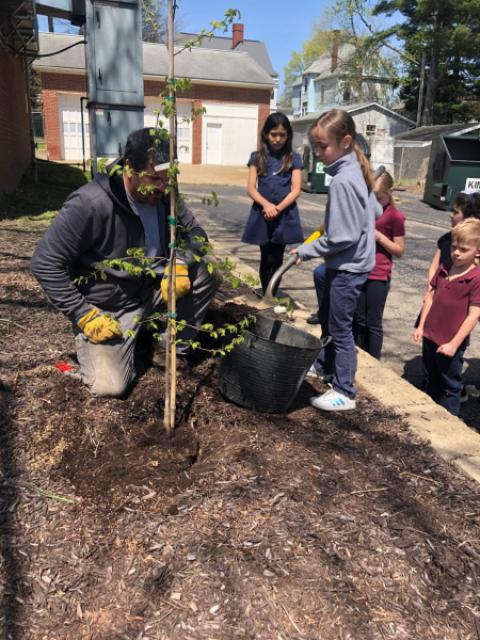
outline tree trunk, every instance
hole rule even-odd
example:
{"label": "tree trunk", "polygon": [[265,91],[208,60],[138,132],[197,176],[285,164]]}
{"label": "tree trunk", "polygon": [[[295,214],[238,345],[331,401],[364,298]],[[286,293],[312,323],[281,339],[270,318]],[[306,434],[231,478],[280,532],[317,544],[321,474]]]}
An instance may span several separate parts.
{"label": "tree trunk", "polygon": [[417,108],[416,127],[420,127],[423,109],[425,76],[426,55],[424,51],[422,54],[419,85],[418,100]]}
{"label": "tree trunk", "polygon": [[433,14],[433,27],[432,44],[430,52],[430,61],[426,85],[426,90],[421,119],[421,126],[428,126],[433,124],[433,111],[439,80],[438,60],[439,46],[438,39],[439,21],[438,10]]}
{"label": "tree trunk", "polygon": [[[176,263],[176,222],[177,186],[175,178],[174,184],[170,184],[170,247],[171,251],[169,261],[167,315],[166,368],[165,375],[165,390],[164,427],[167,433],[171,433],[175,426],[176,392],[176,325],[175,321],[176,313],[176,296],[175,285],[176,277],[175,273]],[[168,0],[168,70],[169,100],[171,109],[169,138],[170,148],[170,167],[174,166],[176,159],[176,146],[175,91],[173,86],[174,76],[174,0]]]}

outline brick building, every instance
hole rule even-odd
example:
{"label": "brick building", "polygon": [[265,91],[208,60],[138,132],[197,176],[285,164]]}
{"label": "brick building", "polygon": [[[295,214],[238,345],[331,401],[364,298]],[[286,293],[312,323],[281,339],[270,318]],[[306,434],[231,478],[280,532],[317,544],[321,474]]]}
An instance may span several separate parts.
{"label": "brick building", "polygon": [[30,168],[33,156],[27,86],[28,70],[29,61],[36,51],[36,35],[31,3],[17,0],[4,0],[0,4],[0,194],[13,191],[26,171]]}
{"label": "brick building", "polygon": [[[235,25],[233,38],[215,38],[205,46],[198,46],[180,52],[175,61],[177,77],[190,77],[192,84],[191,89],[178,96],[178,141],[180,161],[197,164],[244,165],[250,153],[257,145],[259,131],[271,108],[271,102],[276,86],[276,74],[273,70],[265,46],[261,42],[243,40],[243,25]],[[87,158],[89,157],[88,114],[85,108],[87,87],[84,47],[81,36],[50,33],[41,33],[40,38],[40,53],[53,53],[78,42],[78,45],[62,53],[37,60],[34,65],[41,78],[46,142],[49,160],[82,160],[82,105],[84,140]],[[160,106],[159,92],[163,89],[167,68],[167,52],[164,44],[143,43],[144,92],[145,96],[145,126],[154,126],[157,117],[155,112]],[[202,108],[207,111],[193,122],[188,121],[193,109]],[[179,46],[182,38],[187,39],[189,34],[179,34]]]}

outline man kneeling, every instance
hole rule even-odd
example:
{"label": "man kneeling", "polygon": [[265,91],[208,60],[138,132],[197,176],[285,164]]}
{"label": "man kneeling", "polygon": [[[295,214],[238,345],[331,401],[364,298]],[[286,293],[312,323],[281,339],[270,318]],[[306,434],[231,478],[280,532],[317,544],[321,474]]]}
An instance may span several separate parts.
{"label": "man kneeling", "polygon": [[[104,396],[122,396],[135,378],[134,354],[141,320],[156,312],[166,312],[166,268],[169,251],[169,199],[165,192],[168,182],[169,153],[167,141],[159,139],[150,128],[131,132],[126,144],[124,157],[115,163],[119,169],[96,175],[94,180],[72,193],[37,246],[31,264],[31,269],[53,304],[72,321],[81,377],[93,394]],[[181,247],[177,251],[176,281],[177,319],[187,321],[187,327],[177,335],[185,342],[177,348],[178,354],[189,349],[188,341],[194,338],[220,283],[219,277],[208,273],[205,263],[194,258],[202,255],[202,239],[207,240],[206,234],[184,203],[180,202],[177,210],[178,222],[177,232]],[[153,258],[151,266],[157,277],[147,275],[135,276],[125,270],[107,267],[99,278],[92,275],[102,261],[125,258],[130,248],[143,248],[145,256]]]}

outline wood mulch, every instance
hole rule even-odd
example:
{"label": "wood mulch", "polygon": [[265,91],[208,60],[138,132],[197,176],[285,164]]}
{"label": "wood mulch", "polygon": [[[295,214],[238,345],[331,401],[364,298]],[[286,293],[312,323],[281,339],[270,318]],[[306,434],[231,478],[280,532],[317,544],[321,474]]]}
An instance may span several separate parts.
{"label": "wood mulch", "polygon": [[406,424],[362,391],[356,412],[326,416],[308,406],[308,397],[323,386],[304,382],[293,410],[285,415],[259,414],[227,403],[217,391],[218,362],[206,359],[180,374],[177,429],[170,440],[162,432],[163,382],[161,371],[147,367],[128,398],[103,400],[91,397],[79,382],[60,373],[54,363],[70,355],[73,345],[69,323],[49,305],[28,270],[28,261],[43,226],[9,221],[0,224],[0,407],[2,421],[0,439],[0,582],[2,638],[41,640],[231,640],[371,640],[480,640],[480,506],[478,485],[460,475],[410,432]]}

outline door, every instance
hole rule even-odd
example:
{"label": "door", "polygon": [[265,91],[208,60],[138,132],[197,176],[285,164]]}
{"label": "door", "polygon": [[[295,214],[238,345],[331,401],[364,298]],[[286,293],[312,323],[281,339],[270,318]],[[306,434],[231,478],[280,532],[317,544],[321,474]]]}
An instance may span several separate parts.
{"label": "door", "polygon": [[222,129],[222,123],[207,123],[206,132],[206,164],[220,164],[221,162]]}
{"label": "door", "polygon": [[[82,161],[82,132],[80,102],[80,96],[68,96],[59,96],[59,106],[61,130],[63,152],[61,157],[65,160],[78,161]],[[89,123],[89,116],[88,111],[84,110],[84,125],[85,147],[85,153],[87,160],[90,156]]]}
{"label": "door", "polygon": [[[206,164],[220,164],[224,166],[245,166],[252,151],[257,148],[258,125],[258,104],[248,105],[237,103],[221,103],[202,101],[202,105],[207,110],[202,119],[202,162]],[[221,130],[213,131],[213,125],[219,126]],[[220,139],[216,143],[214,135]],[[207,141],[210,148],[207,151]],[[218,146],[220,146],[220,152],[218,155]]]}

